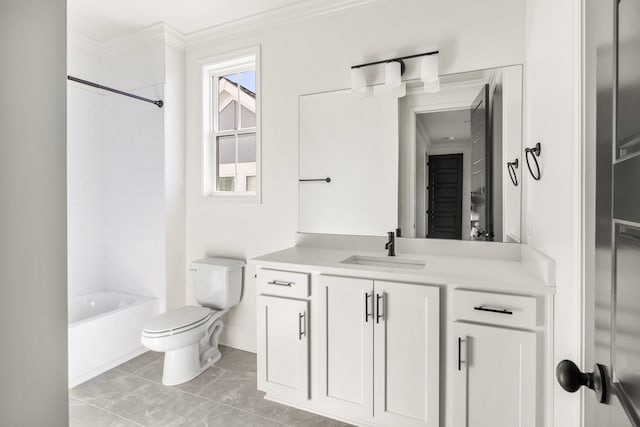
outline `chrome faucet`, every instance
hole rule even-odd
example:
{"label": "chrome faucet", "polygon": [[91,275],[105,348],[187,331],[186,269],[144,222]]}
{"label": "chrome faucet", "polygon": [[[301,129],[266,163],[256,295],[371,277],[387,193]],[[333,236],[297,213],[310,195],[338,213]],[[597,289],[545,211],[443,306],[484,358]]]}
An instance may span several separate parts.
{"label": "chrome faucet", "polygon": [[395,256],[395,235],[393,231],[389,232],[388,233],[388,239],[389,239],[385,245],[385,249],[389,250],[388,251],[388,256]]}

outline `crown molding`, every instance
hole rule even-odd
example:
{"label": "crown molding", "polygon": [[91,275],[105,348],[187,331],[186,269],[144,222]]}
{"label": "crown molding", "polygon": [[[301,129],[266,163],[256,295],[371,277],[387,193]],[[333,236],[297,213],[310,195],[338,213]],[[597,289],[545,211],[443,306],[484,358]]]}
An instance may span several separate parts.
{"label": "crown molding", "polygon": [[119,53],[125,51],[138,49],[160,41],[164,41],[165,31],[165,24],[161,23],[158,23],[126,35],[107,41],[103,43],[103,53],[107,56]]}
{"label": "crown molding", "polygon": [[290,6],[286,6],[260,13],[191,33],[186,35],[163,22],[151,25],[127,35],[103,42],[96,41],[72,29],[68,30],[68,42],[78,46],[106,56],[130,50],[141,48],[157,42],[164,42],[168,45],[180,49],[189,48],[216,40],[240,36],[249,32],[263,31],[313,17],[325,15],[348,9],[365,6],[381,0],[308,0]]}
{"label": "crown molding", "polygon": [[169,46],[183,50],[185,49],[185,36],[175,29],[165,23],[158,23],[124,36],[104,42],[97,41],[73,29],[68,29],[67,34],[67,44],[101,56],[106,56],[137,49],[148,46],[155,43],[163,43]]}
{"label": "crown molding", "polygon": [[380,0],[309,0],[289,6],[285,6],[239,19],[188,34],[184,36],[185,44],[187,49],[211,42],[211,41],[240,36],[248,32],[264,31],[276,27],[309,18],[333,13],[344,10],[368,5]]}
{"label": "crown molding", "polygon": [[88,52],[92,54],[98,55],[102,55],[102,49],[103,51],[102,43],[98,42],[71,28],[67,28],[67,44],[74,47]]}
{"label": "crown molding", "polygon": [[181,50],[185,49],[185,35],[174,28],[163,22],[164,28],[164,39],[167,44],[168,45]]}
{"label": "crown molding", "polygon": [[159,42],[163,42],[175,48],[182,49],[189,48],[216,40],[240,36],[249,32],[263,31],[283,25],[309,18],[333,13],[343,10],[369,5],[381,0],[308,0],[292,5],[285,6],[249,16],[191,33],[186,35],[163,22],[152,25],[124,36],[103,42],[96,41],[72,29],[68,30],[68,42],[102,55],[107,56],[126,51],[138,49]]}

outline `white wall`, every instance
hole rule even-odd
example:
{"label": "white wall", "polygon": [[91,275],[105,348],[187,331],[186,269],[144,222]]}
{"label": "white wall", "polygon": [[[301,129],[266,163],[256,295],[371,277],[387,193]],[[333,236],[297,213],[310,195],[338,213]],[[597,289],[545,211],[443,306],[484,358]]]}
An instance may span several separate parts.
{"label": "white wall", "polygon": [[[105,173],[105,288],[159,298],[161,310],[166,304],[166,288],[165,205],[164,194],[165,172],[164,127],[165,111],[152,104],[110,93],[105,99],[104,115]],[[127,91],[152,99],[164,99],[165,83],[165,58],[166,48],[162,26],[154,26],[105,43],[101,47],[103,75],[103,84]]]}
{"label": "white wall", "polygon": [[[540,181],[535,181],[523,169],[524,213],[524,238],[527,243],[554,259],[556,263],[557,283],[555,300],[554,347],[554,367],[561,359],[568,358],[580,365],[581,273],[580,269],[581,243],[581,107],[580,90],[581,78],[580,55],[581,1],[527,0],[525,87],[525,146],[532,146],[538,141],[542,143],[542,154],[540,158],[542,177]],[[570,427],[579,425],[579,393],[572,394],[564,392],[553,378],[544,379],[553,382],[554,398],[554,418],[556,426]]]}
{"label": "white wall", "polygon": [[185,298],[184,269],[185,265],[184,136],[184,50],[173,31],[164,25],[157,25],[103,44],[73,32],[69,33],[69,74],[153,99],[163,99],[166,105],[161,109],[151,104],[73,83],[69,84],[70,108],[69,126],[70,137],[69,158],[71,162],[70,191],[70,292],[76,295],[101,288],[158,297],[159,307],[164,308],[167,293],[169,306],[183,305]]}
{"label": "white wall", "polygon": [[[420,0],[404,0],[400,2],[380,1],[359,7],[265,27],[255,23],[250,34],[233,31],[227,36],[218,31],[210,38],[200,34],[187,40],[187,259],[192,260],[207,255],[233,256],[247,259],[293,245],[297,224],[297,123],[298,95],[350,87],[349,66],[362,62],[421,52],[437,46],[441,50],[440,65],[443,74],[508,65],[524,62],[524,1],[503,0],[440,2],[427,2]],[[262,72],[262,149],[263,175],[262,204],[219,202],[201,198],[201,145],[202,139],[200,70],[198,61],[206,57],[261,44]],[[245,288],[242,302],[228,314],[223,341],[241,348],[255,350],[255,273],[249,269],[245,273]],[[188,289],[188,302],[194,301]]]}
{"label": "white wall", "polygon": [[[165,290],[165,265],[164,168],[164,112],[154,105],[113,94],[104,97],[103,119],[104,157],[104,197],[103,201],[104,219],[104,285],[106,289],[159,298],[160,306],[164,308]],[[161,84],[133,91],[139,95],[155,99],[162,99],[163,93]]]}
{"label": "white wall", "polygon": [[66,2],[62,0],[3,0],[0,4],[0,90],[2,94],[0,98],[0,335],[2,342],[0,353],[1,380],[0,385],[0,426],[67,426],[68,420],[67,364],[66,175]]}
{"label": "white wall", "polygon": [[[522,156],[523,130],[522,124],[523,120],[523,71],[521,67],[511,67],[503,70],[502,76],[503,88],[503,116],[502,127],[503,144],[502,148],[503,156],[502,162],[503,174],[503,190],[504,202],[502,207],[504,224],[504,241],[521,241],[521,223],[522,212],[526,212],[522,208],[522,181],[524,164]],[[506,169],[506,161],[512,162],[517,158],[519,162],[518,168],[515,170],[518,186],[513,185]]]}
{"label": "white wall", "polygon": [[185,65],[184,44],[175,42],[175,37],[165,38],[165,73],[164,108],[164,167],[165,227],[167,305],[168,309],[184,306],[186,299],[186,291],[184,269],[187,264],[186,253],[186,223],[185,176]]}
{"label": "white wall", "polygon": [[[424,237],[428,229],[428,220],[426,215],[427,201],[427,194],[425,190],[428,183],[428,168],[426,164],[428,157],[431,153],[431,148],[432,142],[421,120],[416,120],[416,149],[415,155],[416,163],[415,167],[416,172],[415,177],[416,183],[415,200],[416,198],[415,219],[415,235],[412,230],[403,230],[403,234],[410,238],[415,236]],[[405,110],[401,110],[401,114]]]}
{"label": "white wall", "polygon": [[67,200],[68,232],[68,292],[71,297],[99,290],[104,287],[104,200],[105,194],[103,126],[103,96],[76,83],[68,83],[67,88],[68,99],[67,120]]}

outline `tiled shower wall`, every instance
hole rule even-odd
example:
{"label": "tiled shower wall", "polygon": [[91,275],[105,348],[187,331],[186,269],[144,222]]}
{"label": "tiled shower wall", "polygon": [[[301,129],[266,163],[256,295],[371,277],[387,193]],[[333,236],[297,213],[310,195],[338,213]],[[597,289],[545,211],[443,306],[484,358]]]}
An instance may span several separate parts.
{"label": "tiled shower wall", "polygon": [[[164,216],[164,111],[153,105],[117,95],[104,95],[92,90],[70,84],[68,94],[68,218],[69,254],[69,297],[103,289],[164,298],[165,293]],[[162,85],[132,91],[155,99],[162,99]]]}
{"label": "tiled shower wall", "polygon": [[103,97],[94,91],[82,88],[73,83],[68,83],[67,170],[68,246],[68,292],[70,297],[102,289],[104,285],[104,179],[103,107]]}
{"label": "tiled shower wall", "polygon": [[[104,135],[105,194],[104,215],[105,284],[108,289],[148,296],[165,297],[165,269],[164,162],[164,131],[163,110],[154,105],[120,96],[110,96],[105,99],[105,116],[106,121]],[[163,99],[161,85],[133,91],[138,95],[155,99]]]}

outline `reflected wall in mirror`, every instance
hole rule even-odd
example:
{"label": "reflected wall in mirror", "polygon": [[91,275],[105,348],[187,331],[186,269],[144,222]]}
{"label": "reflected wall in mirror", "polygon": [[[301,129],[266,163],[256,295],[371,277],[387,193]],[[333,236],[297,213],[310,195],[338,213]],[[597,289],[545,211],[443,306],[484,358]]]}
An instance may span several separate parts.
{"label": "reflected wall in mirror", "polygon": [[404,237],[439,238],[516,242],[520,240],[520,168],[513,168],[516,186],[510,178],[507,163],[520,158],[522,138],[522,66],[511,66],[472,72],[441,76],[441,90],[434,94],[425,94],[421,81],[407,81],[406,96],[398,98],[394,92],[381,85],[373,87],[368,96],[354,95],[347,90],[300,96],[299,108],[299,231],[309,233],[368,235],[382,235],[399,227]]}
{"label": "reflected wall in mirror", "polygon": [[406,237],[437,238],[520,242],[520,169],[513,166],[515,181],[510,178],[507,163],[519,159],[522,145],[522,66],[513,66],[493,69],[443,76],[440,93],[425,94],[419,90],[408,89],[407,96],[399,99],[400,143],[399,174],[399,226]]}

